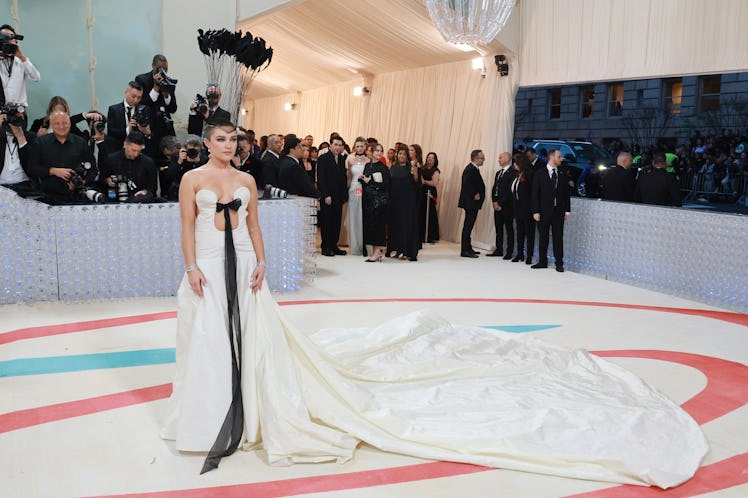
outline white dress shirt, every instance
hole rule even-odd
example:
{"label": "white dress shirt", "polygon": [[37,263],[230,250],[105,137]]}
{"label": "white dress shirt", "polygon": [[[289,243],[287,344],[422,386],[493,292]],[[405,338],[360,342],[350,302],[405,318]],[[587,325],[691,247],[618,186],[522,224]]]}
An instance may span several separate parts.
{"label": "white dress shirt", "polygon": [[27,144],[19,147],[14,136],[10,133],[6,133],[7,137],[4,166],[0,174],[0,185],[11,185],[20,183],[26,181],[30,181],[22,167],[20,160],[20,149]]}
{"label": "white dress shirt", "polygon": [[5,98],[7,103],[16,103],[28,106],[26,87],[25,80],[40,81],[40,74],[28,58],[23,63],[19,57],[14,56],[10,72],[8,70],[7,61],[0,61],[0,78],[2,82]]}

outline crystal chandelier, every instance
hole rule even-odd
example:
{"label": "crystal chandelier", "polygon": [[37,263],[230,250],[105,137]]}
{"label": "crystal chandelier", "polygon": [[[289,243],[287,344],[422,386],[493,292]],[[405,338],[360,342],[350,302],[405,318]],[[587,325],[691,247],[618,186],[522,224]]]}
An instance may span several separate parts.
{"label": "crystal chandelier", "polygon": [[498,34],[506,23],[517,0],[425,0],[425,4],[434,23],[447,42],[466,44],[475,47],[489,44]]}

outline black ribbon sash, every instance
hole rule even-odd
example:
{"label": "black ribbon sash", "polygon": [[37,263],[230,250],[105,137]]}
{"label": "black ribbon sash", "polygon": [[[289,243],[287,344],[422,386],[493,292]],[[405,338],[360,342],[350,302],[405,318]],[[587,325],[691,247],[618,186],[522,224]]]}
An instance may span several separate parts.
{"label": "black ribbon sash", "polygon": [[200,473],[202,474],[217,468],[222,458],[231,455],[238,447],[243,433],[244,423],[244,417],[241,386],[242,351],[241,328],[237,287],[237,268],[236,253],[233,241],[230,210],[237,211],[243,202],[238,198],[227,204],[216,203],[216,210],[217,214],[223,211],[225,220],[225,263],[224,267],[228,310],[228,332],[231,350],[232,370],[232,401],[217,437],[205,460],[204,464]]}

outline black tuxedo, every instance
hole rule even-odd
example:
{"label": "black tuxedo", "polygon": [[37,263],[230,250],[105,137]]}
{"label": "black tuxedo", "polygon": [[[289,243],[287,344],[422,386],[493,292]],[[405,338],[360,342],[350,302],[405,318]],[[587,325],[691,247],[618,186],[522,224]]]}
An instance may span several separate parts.
{"label": "black tuxedo", "polygon": [[492,202],[497,203],[502,209],[498,211],[494,210],[494,221],[496,233],[496,253],[503,253],[503,241],[504,230],[506,230],[507,239],[506,254],[511,256],[514,246],[513,204],[513,198],[511,190],[512,183],[516,175],[515,171],[511,165],[505,170],[500,169],[496,172],[492,189]]}
{"label": "black tuxedo", "polygon": [[[98,149],[95,152],[95,142],[93,138],[89,140],[89,151],[96,161],[99,172],[106,170],[106,166],[105,163],[109,155],[121,148],[116,139],[105,135],[103,140],[96,144]],[[103,184],[103,176],[101,179]]]}
{"label": "black tuxedo", "polygon": [[170,104],[167,106],[163,97],[159,94],[156,100],[151,99],[150,93],[154,85],[154,80],[152,71],[136,76],[135,81],[140,84],[143,89],[142,99],[140,103],[148,106],[154,108],[161,104],[165,105],[165,111],[172,114],[177,111],[177,105],[175,96],[173,90],[169,92],[171,99]]}
{"label": "black tuxedo", "polygon": [[149,107],[151,111],[151,120],[150,124],[152,136],[146,143],[146,152],[156,161],[162,157],[162,154],[158,147],[161,139],[165,136],[175,136],[175,132],[171,118],[171,114],[174,114],[177,110],[176,98],[172,89],[169,92],[170,98],[170,102],[167,106],[165,99],[160,93],[155,100],[151,99],[150,94],[154,84],[153,74],[149,72],[137,76],[135,79],[143,88],[143,93],[140,103]]}
{"label": "black tuxedo", "polygon": [[626,169],[617,164],[615,167],[606,171],[602,180],[602,199],[612,201],[633,202],[634,198],[634,193],[636,181],[631,169]]}
{"label": "black tuxedo", "polygon": [[538,223],[539,239],[539,264],[547,264],[547,251],[549,243],[549,229],[553,231],[553,248],[556,267],[563,266],[563,230],[565,213],[570,212],[571,207],[568,186],[569,177],[567,173],[556,167],[558,177],[555,185],[547,169],[536,171],[533,176],[532,195],[532,214],[540,214],[540,219]]}
{"label": "black tuxedo", "polygon": [[261,172],[261,182],[258,183],[258,188],[262,188],[266,185],[278,186],[278,175],[280,158],[275,156],[270,150],[267,150],[261,160],[261,163],[259,171]]}
{"label": "black tuxedo", "polygon": [[[321,247],[323,251],[336,251],[340,232],[342,214],[342,206],[348,199],[347,178],[345,164],[345,157],[340,153],[336,159],[333,152],[329,151],[318,156],[317,167],[317,180],[320,199],[320,223],[322,238]],[[331,204],[327,205],[325,201],[327,197],[331,197]]]}
{"label": "black tuxedo", "polygon": [[654,168],[650,171],[641,173],[638,182],[636,186],[634,198],[635,202],[666,206],[682,206],[682,197],[676,176],[663,169]]}
{"label": "black tuxedo", "polygon": [[[525,256],[531,261],[534,252],[535,234],[536,227],[532,215],[531,203],[532,189],[532,172],[528,170],[524,176],[520,176],[518,180],[512,182],[513,212],[516,224],[517,250],[518,256]],[[525,251],[525,240],[527,249]]]}
{"label": "black tuxedo", "polygon": [[[203,115],[196,111],[194,114],[190,114],[188,120],[188,129],[187,127],[188,134],[194,134],[192,135],[202,136],[204,126],[206,119]],[[214,111],[210,111],[207,119],[216,118],[220,118],[232,121],[230,113],[219,106]]]}
{"label": "black tuxedo", "polygon": [[279,187],[287,191],[289,194],[315,198],[319,197],[319,195],[306,171],[299,161],[289,156],[285,156],[280,162],[279,171]]}
{"label": "black tuxedo", "polygon": [[[464,168],[462,176],[461,189],[458,203],[458,207],[465,209],[465,221],[464,219],[461,241],[461,253],[466,254],[472,252],[471,235],[477,216],[478,211],[482,206],[485,199],[485,184],[479,171],[478,167],[471,162]],[[475,194],[479,194],[479,200],[475,200]]]}
{"label": "black tuxedo", "polygon": [[[128,122],[124,102],[120,102],[109,106],[107,116],[107,135],[117,141],[118,144],[121,148],[127,133],[127,128]],[[134,107],[131,112],[134,113]]]}

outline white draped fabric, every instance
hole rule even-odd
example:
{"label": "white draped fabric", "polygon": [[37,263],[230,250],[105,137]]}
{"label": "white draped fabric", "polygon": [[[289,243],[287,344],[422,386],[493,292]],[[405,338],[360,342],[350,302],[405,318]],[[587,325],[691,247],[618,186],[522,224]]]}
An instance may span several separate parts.
{"label": "white draped fabric", "polygon": [[524,0],[520,2],[521,14],[521,38],[519,56],[522,63],[520,85],[527,86],[606,80],[665,77],[673,75],[720,73],[746,70],[748,66],[748,2],[740,0]]}
{"label": "white draped fabric", "polygon": [[[486,57],[487,74],[485,79],[466,61],[377,75],[371,79],[371,93],[365,97],[354,97],[351,90],[358,82],[348,82],[306,92],[254,101],[254,118],[250,125],[260,134],[276,132],[314,135],[316,144],[327,139],[331,131],[338,131],[349,143],[358,135],[377,137],[387,149],[397,141],[421,144],[425,154],[432,150],[438,154],[442,180],[438,205],[442,239],[459,241],[463,212],[457,208],[462,170],[469,160],[470,150],[482,148],[488,158],[482,172],[487,185],[491,183],[496,167],[496,158],[499,152],[511,149],[513,129],[514,99],[517,89],[516,59],[510,60],[510,76],[500,78],[491,57]],[[492,217],[486,204],[479,217],[473,239],[489,247],[494,238]],[[283,111],[283,103],[296,99],[293,111]]]}

